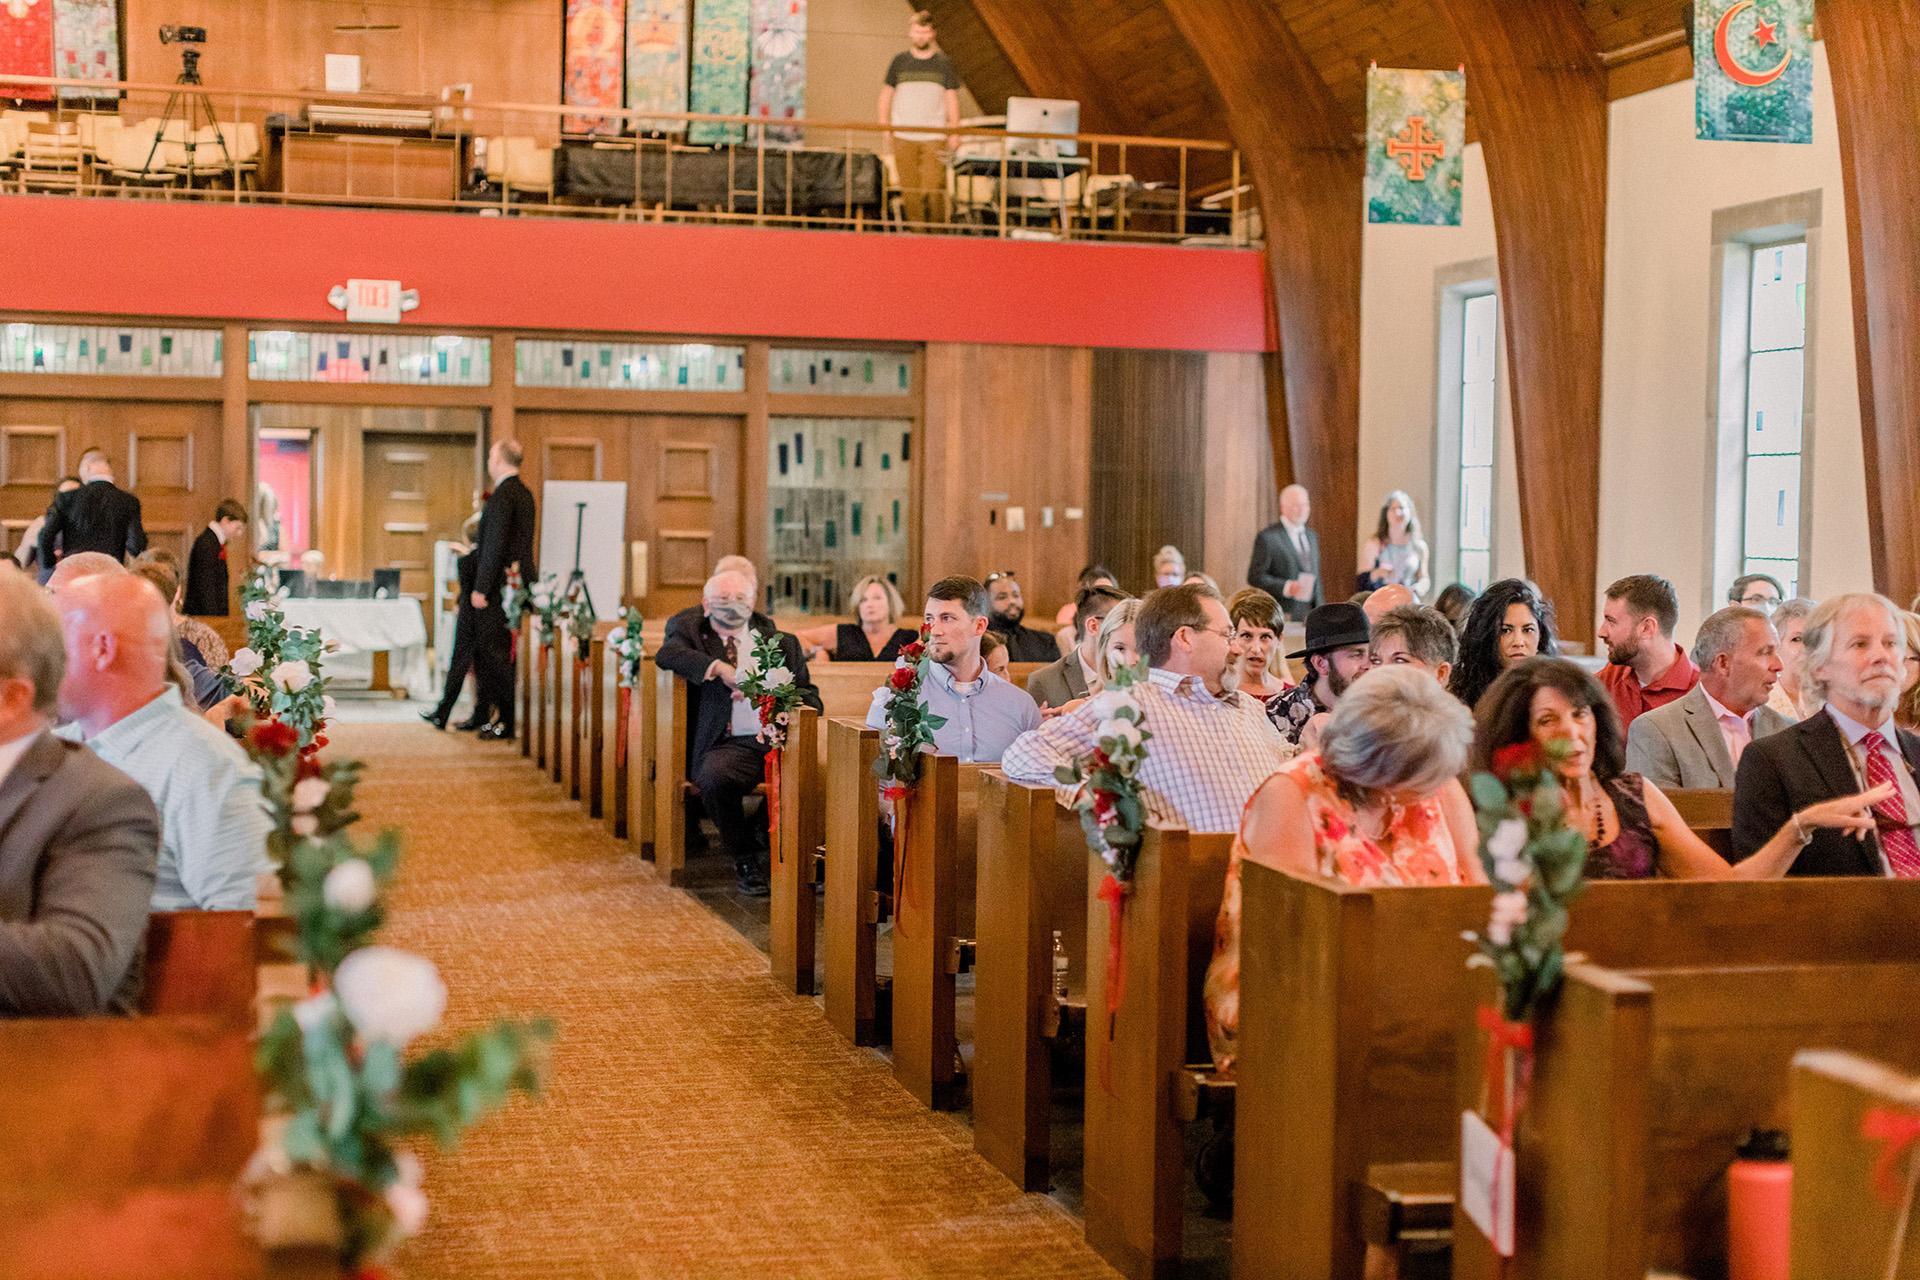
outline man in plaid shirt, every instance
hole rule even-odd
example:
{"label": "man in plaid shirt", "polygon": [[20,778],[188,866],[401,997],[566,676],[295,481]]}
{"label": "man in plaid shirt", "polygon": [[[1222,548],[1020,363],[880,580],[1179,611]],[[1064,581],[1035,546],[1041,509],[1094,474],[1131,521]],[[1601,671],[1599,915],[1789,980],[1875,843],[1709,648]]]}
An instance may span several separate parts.
{"label": "man in plaid shirt", "polygon": [[[1214,588],[1194,583],[1150,592],[1134,622],[1136,647],[1149,663],[1149,683],[1133,686],[1151,740],[1139,774],[1150,820],[1204,832],[1236,832],[1247,798],[1295,752],[1268,720],[1259,701],[1227,687],[1226,676],[1238,648],[1224,602]],[[1009,778],[1028,783],[1053,783],[1055,768],[1083,758],[1097,743],[1097,728],[1124,694],[1111,688],[1075,710],[1056,717],[1016,739],[1003,755],[1002,768]]]}

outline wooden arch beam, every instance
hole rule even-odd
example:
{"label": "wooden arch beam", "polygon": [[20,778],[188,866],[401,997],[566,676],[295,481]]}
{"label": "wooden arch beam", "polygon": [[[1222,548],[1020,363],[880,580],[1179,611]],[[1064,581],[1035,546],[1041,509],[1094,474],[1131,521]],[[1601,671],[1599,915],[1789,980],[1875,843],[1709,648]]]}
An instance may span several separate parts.
{"label": "wooden arch beam", "polygon": [[1139,134],[1147,133],[1137,111],[1085,55],[1079,39],[1069,27],[1059,4],[1030,0],[971,0],[972,8],[1026,85],[1038,96],[1071,99],[1082,103],[1082,131]]}
{"label": "wooden arch beam", "polygon": [[1469,95],[1487,168],[1496,233],[1500,296],[1513,410],[1523,542],[1528,572],[1556,605],[1560,635],[1590,645],[1595,634],[1608,125],[1607,82],[1577,0],[1434,0],[1456,33],[1467,66]]}
{"label": "wooden arch beam", "polygon": [[1920,63],[1920,0],[1821,0],[1818,13],[1832,77],[1844,184],[1873,577],[1876,587],[1904,605],[1920,585],[1920,328],[1920,229],[1914,218],[1920,202],[1920,82],[1912,72]]}
{"label": "wooden arch beam", "polygon": [[1278,327],[1283,397],[1268,397],[1277,483],[1298,480],[1311,490],[1322,547],[1322,575],[1327,599],[1342,599],[1357,555],[1360,307],[1364,149],[1306,55],[1269,0],[1162,0],[1169,15],[1203,64],[1223,104],[1266,219],[1267,254]]}

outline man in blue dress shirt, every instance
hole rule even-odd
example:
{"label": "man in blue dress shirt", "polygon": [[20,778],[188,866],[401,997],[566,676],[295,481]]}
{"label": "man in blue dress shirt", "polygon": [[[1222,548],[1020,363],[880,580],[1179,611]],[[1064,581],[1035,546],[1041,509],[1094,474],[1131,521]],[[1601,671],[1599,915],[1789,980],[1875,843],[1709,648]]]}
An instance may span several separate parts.
{"label": "man in blue dress shirt", "polygon": [[[922,706],[947,722],[933,732],[935,749],[966,762],[993,764],[1019,735],[1042,722],[1036,702],[1022,689],[987,670],[981,654],[981,638],[989,623],[989,597],[985,586],[969,576],[952,576],[935,583],[928,593],[924,618],[928,631],[929,668],[920,690]],[[876,691],[866,722],[871,727],[884,728],[886,703],[893,690],[884,684]]]}

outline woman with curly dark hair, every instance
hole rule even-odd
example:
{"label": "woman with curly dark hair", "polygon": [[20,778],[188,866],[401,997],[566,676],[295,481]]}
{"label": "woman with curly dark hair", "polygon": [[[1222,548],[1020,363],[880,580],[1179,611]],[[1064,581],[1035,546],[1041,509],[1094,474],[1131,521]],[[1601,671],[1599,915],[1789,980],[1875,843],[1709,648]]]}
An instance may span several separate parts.
{"label": "woman with curly dark hair", "polygon": [[1532,582],[1521,578],[1507,578],[1492,583],[1473,603],[1461,635],[1459,659],[1449,680],[1449,690],[1472,709],[1501,672],[1535,655],[1558,656],[1553,606]]}

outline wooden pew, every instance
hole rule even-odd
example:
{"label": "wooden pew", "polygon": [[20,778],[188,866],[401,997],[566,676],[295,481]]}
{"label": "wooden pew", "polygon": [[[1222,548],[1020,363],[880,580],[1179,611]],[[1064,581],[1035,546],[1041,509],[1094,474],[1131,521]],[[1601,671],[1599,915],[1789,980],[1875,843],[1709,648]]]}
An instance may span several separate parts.
{"label": "wooden pew", "polygon": [[[1791,1273],[1799,1280],[1833,1276],[1885,1277],[1895,1237],[1903,1226],[1909,1228],[1898,1280],[1920,1280],[1920,1247],[1912,1239],[1911,1224],[1898,1221],[1898,1200],[1889,1203],[1876,1184],[1875,1171],[1884,1149],[1881,1141],[1862,1136],[1863,1118],[1873,1110],[1920,1118],[1920,1078],[1848,1053],[1814,1049],[1795,1055],[1791,1079],[1792,1204],[1791,1213]],[[1913,1168],[1914,1153],[1894,1165],[1901,1191],[1906,1185],[1897,1175]]]}
{"label": "wooden pew", "polygon": [[1730,858],[1732,853],[1731,833],[1733,792],[1728,789],[1675,789],[1666,793],[1673,802],[1682,820],[1705,842],[1724,858]]}
{"label": "wooden pew", "polygon": [[246,646],[248,638],[247,620],[237,607],[230,614],[222,616],[195,616],[197,620],[213,630],[232,653]]}
{"label": "wooden pew", "polygon": [[927,754],[910,806],[900,900],[893,902],[892,1061],[895,1078],[924,1105],[945,1110],[954,1105],[957,1089],[956,976],[964,970],[973,937],[976,889],[975,840],[982,768],[945,754]]}
{"label": "wooden pew", "polygon": [[606,731],[606,711],[602,678],[605,671],[605,638],[612,628],[607,622],[595,622],[587,639],[587,655],[581,660],[577,637],[569,633],[566,648],[568,707],[566,730],[568,796],[579,801],[590,817],[601,818],[603,807],[603,777],[601,759]]}
{"label": "wooden pew", "polygon": [[679,885],[685,882],[687,818],[686,787],[688,712],[688,684],[668,669],[654,665],[653,831],[655,868],[668,884]]}
{"label": "wooden pew", "polygon": [[[1485,887],[1361,889],[1248,864],[1243,871],[1240,1025],[1237,1044],[1236,1149],[1234,1253],[1236,1275],[1358,1279],[1368,1241],[1363,1224],[1391,1223],[1397,1189],[1430,1189],[1435,1165],[1451,1166],[1458,1144],[1459,1112],[1453,1101],[1458,1016],[1470,976],[1461,931],[1484,927],[1490,895]],[[1603,964],[1640,967],[1878,961],[1912,958],[1920,931],[1920,884],[1836,879],[1756,883],[1654,882],[1591,884],[1573,904],[1568,948]],[[1438,1205],[1427,1195],[1413,1196],[1419,1230],[1446,1234],[1448,1192]]]}
{"label": "wooden pew", "polygon": [[544,668],[546,701],[543,710],[548,729],[546,745],[549,777],[556,783],[564,785],[566,778],[566,760],[567,722],[569,706],[568,690],[569,674],[572,663],[571,641],[565,627],[556,627],[554,642],[548,661]]}
{"label": "wooden pew", "polygon": [[1176,1089],[1187,1065],[1207,1056],[1201,995],[1233,837],[1150,825],[1142,844],[1124,914],[1123,1002],[1110,1027],[1106,1007],[1109,910],[1097,894],[1108,869],[1081,844],[1082,863],[1086,868],[1087,954],[1095,959],[1089,967],[1084,1163],[1085,1234],[1090,1245],[1126,1277],[1151,1277],[1177,1270],[1181,1254],[1183,1193],[1186,1176],[1183,1122],[1176,1113]]}
{"label": "wooden pew", "polygon": [[535,738],[535,698],[537,654],[534,620],[530,614],[523,616],[516,646],[516,694],[518,701],[516,720],[519,751],[523,758],[533,758]]}
{"label": "wooden pew", "polygon": [[247,911],[180,911],[151,913],[144,957],[144,983],[139,1008],[144,1015],[208,1017],[225,1026],[246,1030],[254,1026],[254,1004],[257,988],[258,946],[255,914]]}
{"label": "wooden pew", "polygon": [[[1617,970],[1586,963],[1570,965],[1563,991],[1538,1021],[1530,1101],[1516,1128],[1515,1256],[1504,1269],[1476,1228],[1462,1221],[1455,1231],[1454,1277],[1511,1276],[1523,1280],[1579,1275],[1606,1280],[1642,1280],[1650,1268],[1700,1276],[1724,1274],[1727,1248],[1725,1171],[1743,1134],[1751,1127],[1787,1128],[1791,1059],[1803,1046],[1831,1047],[1884,1058],[1909,1071],[1920,1066],[1914,1011],[1920,1008],[1920,963],[1829,962]],[[1457,1105],[1476,1108],[1484,1041],[1470,1014],[1460,1020]],[[1879,1270],[1848,1271],[1822,1266],[1825,1275],[1879,1275]],[[1478,974],[1483,992],[1492,993],[1489,975]]]}
{"label": "wooden pew", "polygon": [[879,1033],[874,955],[880,896],[877,890],[879,830],[878,791],[873,771],[880,749],[879,733],[860,720],[837,718],[827,722],[828,746],[824,931],[824,1006],[830,1024],[854,1045],[877,1044]]}
{"label": "wooden pew", "polygon": [[1057,802],[1055,788],[1014,782],[992,769],[983,776],[978,831],[974,1043],[971,1101],[975,1149],[1025,1190],[1046,1191],[1050,1172],[1050,1104],[1053,1087],[1051,1044],[1059,1021],[1052,965],[1052,934],[1059,932],[1068,958],[1069,1000],[1084,999],[1086,980],[1086,900],[1081,857],[1086,847],[1077,812]]}
{"label": "wooden pew", "polygon": [[618,675],[619,659],[610,642],[617,625],[610,625],[600,647],[596,680],[600,718],[603,726],[597,754],[598,767],[602,780],[602,802],[598,813],[616,839],[626,838],[628,825],[628,792],[624,766],[627,753],[620,735],[626,727],[618,715]]}

